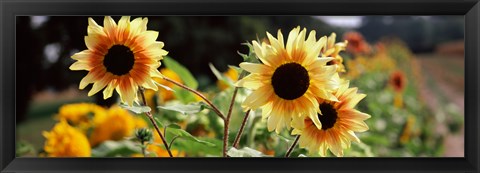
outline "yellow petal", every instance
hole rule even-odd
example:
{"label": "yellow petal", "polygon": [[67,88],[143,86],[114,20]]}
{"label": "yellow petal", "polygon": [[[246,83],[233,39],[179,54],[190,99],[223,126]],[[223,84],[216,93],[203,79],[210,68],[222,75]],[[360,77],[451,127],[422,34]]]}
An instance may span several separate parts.
{"label": "yellow petal", "polygon": [[109,16],[106,16],[104,19],[104,31],[110,38],[114,38],[118,35],[116,34],[117,32],[117,25],[113,19]]}
{"label": "yellow petal", "polygon": [[235,83],[235,86],[240,87],[245,87],[251,89],[257,89],[262,86],[265,85],[266,82],[270,82],[268,81],[264,80],[262,76],[253,74],[251,74],[243,78]]}
{"label": "yellow petal", "polygon": [[107,85],[107,86],[103,92],[103,98],[106,99],[110,98],[112,96],[114,88],[116,87],[116,80],[112,81]]}
{"label": "yellow petal", "polygon": [[90,72],[80,81],[79,88],[79,89],[83,89],[89,84],[94,82],[94,76],[92,72]]}
{"label": "yellow petal", "polygon": [[242,62],[244,63],[240,63],[239,66],[249,72],[253,73],[257,73],[266,74],[273,73],[273,69],[268,66],[262,64],[258,64],[254,63]]}
{"label": "yellow petal", "polygon": [[74,63],[68,68],[71,70],[89,70],[93,67],[90,67],[86,62],[80,61],[78,61]]}

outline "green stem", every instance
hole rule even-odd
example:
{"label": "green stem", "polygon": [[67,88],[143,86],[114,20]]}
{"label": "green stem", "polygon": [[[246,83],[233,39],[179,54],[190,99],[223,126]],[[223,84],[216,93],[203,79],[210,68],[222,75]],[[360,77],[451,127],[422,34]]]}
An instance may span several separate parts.
{"label": "green stem", "polygon": [[[153,117],[153,116],[150,111],[146,112],[145,112],[147,116],[152,123],[160,137],[170,157],[174,157],[173,156],[167,143],[166,140],[160,131],[159,127],[158,126]],[[141,87],[140,92],[144,106],[148,106],[145,98],[144,91]]]}
{"label": "green stem", "polygon": [[226,118],[225,117],[221,111],[210,101],[202,94],[199,92],[186,86],[171,79],[164,76],[163,79],[174,84],[195,94],[202,98],[207,104],[211,106],[214,112],[221,118],[225,121]]}
{"label": "green stem", "polygon": [[246,113],[241,125],[236,137],[233,144],[233,147],[238,148],[239,143],[243,132],[248,118],[249,116],[249,114],[251,110],[248,110]]}

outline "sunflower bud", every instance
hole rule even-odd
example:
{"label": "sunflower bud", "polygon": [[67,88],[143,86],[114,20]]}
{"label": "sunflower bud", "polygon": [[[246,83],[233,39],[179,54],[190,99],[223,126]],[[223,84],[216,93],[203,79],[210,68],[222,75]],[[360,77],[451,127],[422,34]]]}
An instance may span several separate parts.
{"label": "sunflower bud", "polygon": [[136,138],[142,142],[142,143],[145,142],[152,140],[152,134],[151,130],[150,130],[146,128],[140,128],[142,129],[137,129],[135,133]]}

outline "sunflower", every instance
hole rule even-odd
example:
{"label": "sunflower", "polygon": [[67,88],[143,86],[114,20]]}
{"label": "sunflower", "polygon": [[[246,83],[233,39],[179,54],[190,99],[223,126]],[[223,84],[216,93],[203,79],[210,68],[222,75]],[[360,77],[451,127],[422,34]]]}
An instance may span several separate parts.
{"label": "sunflower", "polygon": [[126,110],[119,107],[113,107],[108,110],[107,116],[104,121],[96,125],[90,137],[90,143],[93,147],[104,141],[109,140],[121,140],[132,135],[134,132],[135,128],[139,128],[147,126],[146,122],[142,119],[138,117],[135,117]]}
{"label": "sunflower", "polygon": [[55,119],[59,120],[63,119],[65,120],[70,124],[74,126],[78,127],[84,131],[86,131],[93,125],[98,123],[99,122],[103,121],[106,115],[106,110],[102,107],[95,104],[87,103],[74,103],[72,104],[67,104],[60,107],[59,112],[55,117]]}
{"label": "sunflower", "polygon": [[67,123],[65,119],[61,119],[49,132],[45,131],[44,130],[43,135],[46,139],[44,146],[44,149],[46,153],[46,156],[51,157],[87,157],[91,156],[91,147],[86,136],[79,130],[71,126]]}
{"label": "sunflower", "polygon": [[[150,89],[145,91],[145,95],[148,107],[156,107],[161,104],[168,101],[175,99],[174,91],[168,90],[162,87],[161,87],[157,90],[159,91],[150,90]],[[180,83],[183,84],[183,82],[178,74],[177,74],[173,71],[167,68],[161,68],[160,71],[162,75]],[[170,88],[174,88],[176,85],[172,83],[162,79],[158,78],[154,78],[154,80],[158,83],[162,85]],[[154,112],[157,110],[153,109],[151,110]]]}
{"label": "sunflower", "polygon": [[[326,37],[322,37],[319,41],[315,37],[315,31],[311,31],[306,41],[306,29],[300,31],[300,27],[295,27],[289,34],[286,45],[284,45],[284,41],[282,33],[278,30],[277,39],[267,32],[268,39],[270,44],[263,42],[261,46],[257,41],[253,41],[254,51],[262,63],[251,63],[245,62],[240,64],[240,67],[251,73],[236,83],[237,86],[244,87],[254,90],[244,101],[242,105],[245,109],[254,109],[261,108],[263,118],[268,118],[267,125],[269,131],[275,130],[277,133],[285,127],[290,130],[290,123],[293,116],[298,116],[305,114],[313,116],[320,112],[315,96],[328,100],[336,101],[338,99],[330,92],[338,88],[338,75],[336,72],[336,66],[328,66],[325,64],[334,58],[328,57],[318,58],[320,51],[325,45]],[[316,119],[315,124],[319,127],[321,126],[320,122]]]}
{"label": "sunflower", "polygon": [[107,16],[104,19],[104,27],[100,26],[91,18],[88,19],[88,34],[85,38],[85,42],[88,49],[75,54],[71,57],[77,61],[70,66],[70,70],[86,70],[90,72],[80,81],[79,89],[84,89],[88,84],[93,83],[93,86],[87,95],[91,96],[105,88],[103,92],[104,99],[111,97],[114,89],[119,93],[122,102],[131,106],[136,98],[139,85],[148,89],[158,90],[152,77],[162,78],[161,74],[157,69],[160,65],[160,61],[168,52],[162,49],[165,43],[156,41],[159,32],[146,30],[148,18],[137,18],[130,22],[130,17],[122,16],[117,25],[111,17]]}
{"label": "sunflower", "polygon": [[343,58],[339,55],[340,51],[344,51],[346,48],[348,41],[341,42],[335,43],[336,39],[336,35],[335,33],[331,33],[327,40],[327,43],[324,49],[322,49],[321,53],[322,57],[332,57],[335,59],[333,60],[328,62],[327,65],[338,65],[337,72],[345,72],[345,67],[343,64]]}
{"label": "sunflower", "polygon": [[295,118],[292,122],[293,129],[292,134],[297,135],[301,135],[299,141],[300,147],[309,149],[310,153],[318,153],[322,156],[326,156],[327,150],[328,148],[335,156],[343,156],[343,148],[350,148],[351,141],[360,142],[354,132],[363,132],[369,129],[364,121],[371,116],[354,109],[355,105],[367,95],[363,94],[357,94],[357,88],[349,88],[349,81],[344,81],[338,90],[334,92],[339,101],[335,102],[319,99],[319,107],[322,113],[317,115],[314,119],[319,119],[321,123],[321,129],[315,127],[314,122],[311,117],[301,118]]}

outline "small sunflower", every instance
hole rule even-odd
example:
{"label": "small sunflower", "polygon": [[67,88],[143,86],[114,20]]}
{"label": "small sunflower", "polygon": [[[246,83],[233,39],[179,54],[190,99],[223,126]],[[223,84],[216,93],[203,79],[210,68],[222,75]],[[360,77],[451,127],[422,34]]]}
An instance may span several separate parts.
{"label": "small sunflower", "polygon": [[363,132],[369,129],[364,121],[371,116],[354,109],[355,105],[367,95],[363,94],[357,94],[357,88],[349,88],[349,82],[345,81],[338,90],[334,92],[339,101],[335,102],[320,99],[319,107],[322,113],[318,114],[314,118],[319,120],[321,123],[321,129],[317,128],[314,124],[311,117],[301,118],[295,118],[292,122],[293,129],[292,134],[297,135],[301,135],[299,141],[300,147],[308,149],[311,153],[318,153],[322,156],[326,156],[328,148],[335,156],[343,156],[343,148],[350,148],[351,141],[360,142],[360,141],[354,132]]}
{"label": "small sunflower", "polygon": [[46,138],[44,148],[47,157],[87,157],[91,156],[91,147],[86,136],[79,130],[71,126],[67,123],[65,119],[61,119],[52,129],[51,131],[44,131],[42,135]]}
{"label": "small sunflower", "polygon": [[91,83],[95,83],[87,95],[91,96],[105,88],[103,92],[104,99],[111,97],[114,89],[119,93],[122,102],[131,106],[136,98],[138,87],[141,86],[150,89],[157,90],[157,86],[151,77],[155,77],[162,78],[161,74],[157,69],[160,65],[160,61],[168,52],[162,49],[165,43],[156,41],[159,32],[147,30],[148,18],[137,18],[130,22],[130,17],[122,16],[118,24],[109,16],[104,17],[104,27],[100,26],[91,18],[88,19],[88,34],[85,38],[85,42],[88,49],[75,54],[71,57],[77,61],[69,67],[72,70],[86,70],[90,72],[81,80],[79,87],[81,90]]}
{"label": "small sunflower", "polygon": [[322,49],[321,53],[322,57],[331,57],[335,59],[333,60],[328,62],[327,65],[338,65],[337,72],[345,72],[345,67],[343,64],[343,58],[339,55],[340,52],[345,50],[348,43],[348,41],[341,42],[335,43],[336,39],[336,35],[335,33],[331,33],[327,40],[327,43],[324,49]]}
{"label": "small sunflower", "polygon": [[[262,63],[258,64],[245,62],[240,64],[240,67],[251,73],[236,83],[237,86],[244,87],[254,90],[244,101],[242,105],[245,109],[254,109],[261,108],[263,118],[268,118],[267,125],[269,131],[275,130],[277,133],[285,127],[290,128],[290,123],[293,116],[300,116],[304,114],[313,116],[320,112],[315,96],[328,100],[336,101],[338,99],[330,92],[338,88],[338,80],[334,76],[339,76],[336,72],[336,66],[328,66],[325,64],[334,58],[328,57],[324,57],[318,58],[320,51],[325,45],[326,37],[322,37],[319,41],[315,37],[315,31],[311,31],[306,41],[306,29],[300,31],[300,27],[295,27],[289,34],[286,45],[284,43],[283,35],[279,29],[276,39],[268,31],[267,34],[270,44],[263,42],[261,46],[257,41],[253,41],[254,51]],[[319,127],[321,126],[320,122],[316,119],[315,124]]]}

